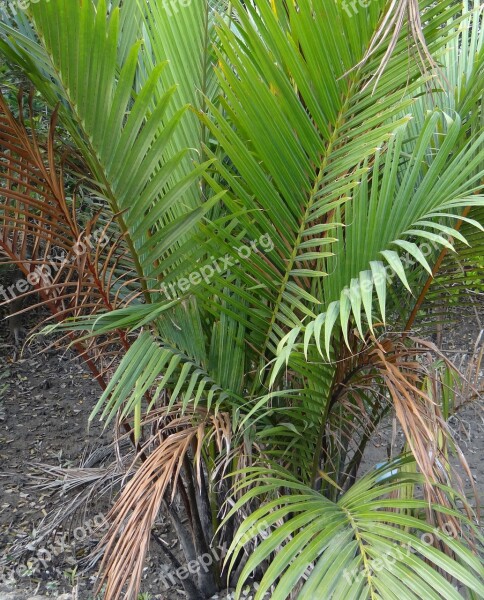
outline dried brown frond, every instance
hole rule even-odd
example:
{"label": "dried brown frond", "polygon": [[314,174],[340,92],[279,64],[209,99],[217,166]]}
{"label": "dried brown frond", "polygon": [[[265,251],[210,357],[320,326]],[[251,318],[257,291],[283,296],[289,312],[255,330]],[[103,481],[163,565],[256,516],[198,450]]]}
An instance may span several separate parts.
{"label": "dried brown frond", "polygon": [[160,427],[143,445],[138,456],[142,460],[129,483],[124,487],[121,495],[109,515],[110,528],[100,545],[103,549],[104,556],[101,567],[101,576],[98,585],[99,590],[106,583],[105,595],[112,600],[137,597],[140,585],[144,560],[148,549],[151,531],[163,501],[170,500],[166,497],[172,489],[171,502],[174,497],[177,484],[186,465],[186,461],[192,453],[197,473],[201,472],[202,447],[208,438],[213,438],[217,444],[230,445],[230,422],[228,416],[221,413],[216,415],[198,407],[194,412],[187,408],[183,413],[180,406],[175,406],[169,413],[160,409],[152,411],[143,421],[144,426],[157,423]]}
{"label": "dried brown frond", "polygon": [[[449,462],[448,452],[451,448],[457,453],[466,472],[470,475],[468,466],[456,443],[442,414],[440,401],[443,385],[439,374],[434,368],[436,358],[444,362],[447,367],[457,373],[457,369],[438,349],[432,342],[410,336],[397,334],[378,340],[372,336],[367,350],[358,356],[359,366],[359,376],[349,381],[344,391],[344,395],[364,385],[374,385],[380,381],[389,394],[391,403],[406,439],[420,469],[427,481],[427,495],[435,501],[447,504],[445,494],[434,484],[455,485],[459,486]],[[465,490],[458,489],[463,494]]]}
{"label": "dried brown frond", "polygon": [[57,494],[59,499],[54,509],[48,513],[36,527],[35,538],[28,535],[23,539],[18,539],[9,549],[9,555],[16,557],[20,556],[33,546],[38,548],[61,529],[65,531],[72,530],[77,519],[81,519],[86,512],[87,508],[93,501],[112,494],[114,490],[118,488],[123,480],[132,461],[132,453],[124,455],[122,461],[112,461],[104,467],[96,468],[66,468],[40,463],[33,463],[33,472],[28,475],[31,488],[40,490],[44,493]]}
{"label": "dried brown frond", "polygon": [[[62,169],[55,144],[56,112],[52,117],[48,138],[45,144],[41,144],[35,132],[27,129],[22,119],[24,111],[20,95],[20,117],[16,120],[0,93],[0,254],[4,254],[10,263],[15,263],[25,279],[23,283],[28,289],[18,293],[4,303],[23,297],[37,295],[38,302],[23,309],[19,313],[42,306],[48,307],[54,322],[85,315],[93,315],[125,306],[135,298],[138,290],[137,281],[133,276],[132,262],[125,248],[124,240],[112,218],[100,212],[88,218],[79,215],[75,196],[71,198],[66,195]],[[68,336],[101,385],[105,386],[106,370],[112,366],[112,360],[105,360],[103,355],[107,344],[113,349],[128,348],[129,342],[122,331],[81,343],[73,333]]]}
{"label": "dried brown frond", "polygon": [[[439,350],[432,342],[402,334],[385,334],[380,340],[369,334],[366,346],[359,352],[354,351],[342,361],[339,371],[339,383],[335,385],[332,404],[342,404],[350,418],[344,420],[337,432],[332,431],[335,446],[345,438],[345,426],[348,440],[354,440],[359,431],[360,443],[348,465],[346,477],[343,481],[345,488],[353,481],[366,444],[389,407],[394,411],[405,437],[406,442],[426,480],[423,491],[429,503],[428,518],[437,525],[444,525],[441,514],[430,509],[431,503],[454,508],[463,508],[469,517],[474,517],[473,509],[465,498],[465,490],[461,479],[450,461],[450,453],[456,455],[473,488],[478,508],[479,500],[467,462],[442,414],[442,397],[445,385],[437,367],[438,361],[458,376],[457,369]],[[459,520],[445,514],[445,519],[473,545],[473,537],[463,530]],[[461,499],[452,498],[440,485],[457,490]],[[359,394],[364,394],[366,401],[364,406]],[[362,413],[359,418],[356,413],[359,409]]]}
{"label": "dried brown frond", "polygon": [[389,43],[378,68],[366,84],[365,89],[374,81],[374,88],[376,88],[381,77],[386,68],[395,49],[406,24],[408,24],[410,37],[413,42],[412,48],[415,52],[420,70],[423,75],[437,74],[443,79],[443,75],[429,50],[423,32],[419,4],[419,0],[392,0],[363,58],[352,70],[365,65],[368,61],[382,46],[389,37]]}

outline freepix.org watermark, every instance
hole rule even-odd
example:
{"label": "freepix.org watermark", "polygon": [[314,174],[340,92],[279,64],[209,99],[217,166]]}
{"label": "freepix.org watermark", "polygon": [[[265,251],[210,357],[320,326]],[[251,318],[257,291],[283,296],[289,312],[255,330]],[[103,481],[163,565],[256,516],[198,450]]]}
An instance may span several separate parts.
{"label": "freepix.org watermark", "polygon": [[62,270],[66,266],[73,263],[76,257],[80,257],[87,253],[88,249],[92,249],[98,246],[104,247],[109,241],[109,237],[100,230],[81,238],[72,248],[72,252],[55,257],[49,256],[48,261],[35,267],[35,269],[24,278],[17,278],[13,284],[7,287],[0,284],[0,304],[6,303],[15,300],[17,296],[27,293],[30,289],[34,288],[42,282],[42,286],[47,286],[53,281],[55,274]]}
{"label": "freepix.org watermark", "polygon": [[173,283],[161,285],[160,290],[169,301],[176,299],[180,294],[182,295],[187,293],[191,287],[199,285],[202,281],[208,284],[217,273],[222,274],[232,267],[239,264],[242,260],[246,260],[251,256],[253,252],[257,253],[261,250],[266,254],[274,249],[274,244],[269,234],[264,234],[257,240],[250,241],[249,244],[243,245],[235,249],[239,258],[235,258],[229,254],[217,259],[213,256],[211,257],[212,263],[204,265],[200,268],[193,271],[186,277],[181,278]]}
{"label": "freepix.org watermark", "polygon": [[343,0],[342,5],[343,10],[347,13],[349,17],[353,17],[359,10],[359,8],[366,8],[370,5],[373,0]]}
{"label": "freepix.org watermark", "polygon": [[81,542],[91,538],[96,533],[105,531],[109,526],[108,520],[103,513],[98,513],[92,518],[87,520],[80,526],[76,527],[73,531],[73,540],[70,531],[56,532],[53,541],[47,545],[37,549],[32,543],[25,548],[34,553],[32,557],[11,567],[8,564],[0,563],[0,583],[5,582],[15,584],[19,579],[30,578],[38,579],[44,573],[56,562],[58,556],[65,554],[75,555],[75,542]]}
{"label": "freepix.org watermark", "polygon": [[[191,561],[175,570],[171,570],[168,568],[162,569],[160,576],[160,582],[163,587],[163,592],[177,585],[179,581],[183,580],[202,571],[206,574],[214,562],[219,562],[226,557],[227,549],[226,543],[211,548],[210,552],[204,554]],[[245,532],[240,541],[242,545],[256,537],[260,537],[262,539],[266,539],[269,535],[269,526],[266,521],[262,521],[253,526]]]}
{"label": "freepix.org watermark", "polygon": [[195,560],[190,561],[185,565],[180,566],[176,571],[170,570],[160,572],[160,582],[163,587],[164,592],[165,591],[177,585],[181,581],[195,575],[201,571],[207,573],[209,569],[214,562],[219,562],[225,555],[227,549],[225,543],[224,545],[220,545],[216,548],[212,548],[210,553],[207,553],[200,556]]}

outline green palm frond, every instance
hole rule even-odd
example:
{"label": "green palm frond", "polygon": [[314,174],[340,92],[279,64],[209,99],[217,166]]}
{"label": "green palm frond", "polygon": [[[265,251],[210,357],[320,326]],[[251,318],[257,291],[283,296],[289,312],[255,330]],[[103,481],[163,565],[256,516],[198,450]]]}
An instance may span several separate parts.
{"label": "green palm frond", "polygon": [[[118,49],[120,42],[120,8],[108,11],[104,0],[95,5],[90,2],[75,5],[65,0],[54,0],[44,6],[32,5],[29,14],[29,35],[5,23],[0,23],[0,31],[8,38],[2,41],[2,49],[13,60],[25,66],[33,82],[52,106],[60,102],[59,114],[101,187],[111,210],[115,215],[129,245],[148,301],[148,288],[155,285],[156,279],[163,270],[159,263],[182,240],[210,207],[209,203],[199,206],[182,199],[196,183],[207,164],[180,169],[190,147],[185,144],[178,144],[175,152],[167,151],[175,141],[187,110],[187,105],[175,103],[176,84],[165,85],[160,89],[160,83],[168,66],[167,60],[153,64],[141,83],[137,74],[138,64],[142,53],[140,40],[121,53],[124,62],[118,63]],[[95,102],[89,90],[95,90]]]}
{"label": "green palm frond", "polygon": [[[474,176],[475,167],[480,161],[479,150],[484,139],[482,135],[458,154],[454,155],[454,142],[461,129],[460,119],[450,123],[446,137],[449,144],[443,144],[425,174],[421,176],[421,159],[440,116],[435,113],[429,117],[406,167],[405,176],[400,180],[396,167],[404,155],[405,129],[397,131],[384,158],[377,153],[371,181],[365,175],[352,203],[347,204],[344,214],[349,223],[339,242],[334,244],[335,258],[327,258],[327,271],[339,274],[323,281],[327,309],[314,322],[306,324],[306,331],[310,328],[311,333],[323,329],[325,355],[329,357],[333,327],[338,323],[346,337],[350,314],[354,316],[360,335],[364,337],[362,319],[363,313],[370,328],[377,318],[373,311],[373,294],[378,297],[381,320],[386,321],[387,288],[395,279],[401,281],[408,291],[412,292],[406,273],[408,268],[401,258],[404,253],[410,256],[412,265],[418,263],[430,274],[431,268],[421,249],[424,243],[442,247],[453,248],[447,238],[455,238],[466,244],[465,238],[452,227],[457,217],[451,211],[468,206],[484,205],[484,197],[472,194],[479,186],[483,171]],[[475,219],[472,224],[482,231],[482,227]],[[364,269],[367,264],[372,269]]]}
{"label": "green palm frond", "polygon": [[[233,567],[240,552],[246,544],[256,542],[241,573],[237,588],[237,598],[251,573],[266,560],[270,560],[254,598],[261,599],[268,590],[273,600],[284,600],[294,593],[302,600],[320,597],[331,599],[393,598],[397,597],[414,600],[422,598],[458,600],[463,597],[446,577],[451,577],[473,593],[481,596],[484,592],[482,581],[483,569],[478,558],[451,534],[452,527],[433,527],[421,519],[429,505],[425,501],[400,497],[406,486],[420,484],[422,478],[403,469],[408,460],[399,459],[366,475],[335,503],[299,482],[297,478],[274,466],[249,469],[243,472],[236,490],[243,495],[226,518],[241,508],[256,495],[265,499],[261,507],[247,517],[237,531],[226,560]],[[444,519],[461,518],[457,511],[433,504],[432,509]],[[474,524],[464,519],[465,525],[477,534]],[[430,565],[439,566],[438,572]]]}
{"label": "green palm frond", "polygon": [[[348,66],[359,61],[371,39],[348,43],[345,13],[329,3],[317,10],[262,6],[238,8],[243,34],[220,25],[220,85],[226,97],[220,110],[212,105],[216,123],[205,120],[234,163],[232,171],[220,164],[220,173],[233,188],[234,198],[225,202],[250,238],[265,233],[274,237],[275,250],[264,265],[255,259],[233,269],[235,275],[252,294],[257,317],[250,324],[254,345],[273,354],[288,330],[310,325],[319,313],[325,314],[326,350],[336,321],[345,326],[352,311],[359,324],[365,307],[372,323],[373,270],[379,277],[384,271],[382,256],[405,282],[402,265],[391,243],[401,244],[421,258],[409,240],[399,240],[407,229],[408,238],[419,234],[445,244],[445,239],[422,226],[417,231],[412,227],[441,202],[450,213],[456,202],[474,190],[470,181],[468,191],[455,186],[457,196],[445,195],[424,206],[421,213],[406,211],[407,225],[400,230],[394,222],[393,239],[379,240],[363,264],[353,259],[360,244],[350,245],[355,227],[348,233],[354,208],[366,182],[373,180],[373,197],[386,198],[377,215],[371,214],[369,235],[378,239],[382,224],[397,203],[402,214],[415,186],[421,185],[421,195],[443,174],[446,157],[451,158],[454,136],[466,136],[457,116],[447,142],[423,182],[420,161],[429,152],[437,115],[427,117],[426,127],[416,142],[405,137],[405,124],[409,121],[415,94],[423,83],[418,69],[408,62],[406,39],[403,34],[373,97],[365,84],[368,71],[374,70],[382,56],[378,52],[363,67],[344,78]],[[423,10],[429,10],[425,34],[430,48],[436,52],[443,44],[440,24],[452,18],[457,7],[443,2],[437,7],[422,3]],[[482,141],[479,137],[473,146],[469,144],[454,164],[460,170],[463,159],[471,163]],[[398,196],[395,192],[407,155],[414,153]],[[354,18],[377,22],[378,12],[372,11]],[[377,285],[380,308],[384,308],[384,280]],[[352,269],[340,269],[342,247]],[[330,84],[316,75],[322,69],[332,74]],[[360,231],[368,248],[366,231]],[[407,116],[396,119],[406,109]],[[368,31],[359,22],[360,31]],[[362,282],[357,281],[361,270]]]}
{"label": "green palm frond", "polygon": [[[166,343],[160,344],[155,342],[149,332],[143,332],[132,344],[120,363],[116,375],[112,379],[93,410],[91,420],[104,405],[101,416],[108,424],[117,414],[121,419],[131,414],[141,414],[141,405],[145,395],[149,390],[153,399],[148,407],[148,412],[166,390],[170,390],[169,401],[164,403],[169,411],[176,402],[181,402],[182,412],[189,406],[196,409],[202,396],[204,397],[204,405],[209,409],[213,406],[218,406],[230,396],[212,380],[208,372],[192,358]],[[135,424],[135,436],[140,436],[140,422]]]}
{"label": "green palm frond", "polygon": [[[484,210],[479,207],[475,207],[469,211],[469,217],[460,217],[462,224],[459,230],[467,241],[468,245],[463,244],[460,240],[455,240],[456,253],[442,253],[439,268],[434,277],[429,283],[429,288],[418,307],[421,311],[419,316],[416,320],[416,326],[428,328],[442,323],[456,321],[463,310],[471,310],[470,314],[477,314],[477,322],[479,322],[479,308],[482,302],[484,278],[484,238],[482,230],[474,227],[475,222],[484,223]],[[415,307],[410,304],[406,312]]]}

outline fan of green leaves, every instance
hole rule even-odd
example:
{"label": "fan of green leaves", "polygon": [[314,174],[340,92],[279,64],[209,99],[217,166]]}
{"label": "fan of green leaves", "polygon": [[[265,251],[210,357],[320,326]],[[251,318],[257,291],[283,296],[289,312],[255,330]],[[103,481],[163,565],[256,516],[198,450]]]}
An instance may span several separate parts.
{"label": "fan of green leaves", "polygon": [[244,471],[236,490],[243,495],[228,515],[227,519],[256,496],[267,498],[262,506],[247,517],[237,532],[228,554],[231,567],[245,545],[255,537],[260,541],[247,561],[238,581],[237,592],[241,592],[250,573],[270,558],[254,599],[260,600],[268,590],[273,600],[285,600],[295,592],[298,599],[307,600],[314,598],[341,599],[380,598],[414,600],[425,598],[436,600],[443,598],[459,600],[463,597],[445,576],[451,577],[466,586],[474,598],[481,597],[484,592],[482,580],[483,569],[479,559],[456,538],[454,526],[449,519],[453,517],[472,530],[474,526],[457,511],[434,504],[433,509],[443,520],[443,527],[432,527],[423,517],[428,506],[425,501],[406,497],[405,487],[423,483],[422,478],[408,470],[409,459],[399,459],[367,474],[334,503],[313,489],[304,485],[290,473],[275,466],[252,468]]}

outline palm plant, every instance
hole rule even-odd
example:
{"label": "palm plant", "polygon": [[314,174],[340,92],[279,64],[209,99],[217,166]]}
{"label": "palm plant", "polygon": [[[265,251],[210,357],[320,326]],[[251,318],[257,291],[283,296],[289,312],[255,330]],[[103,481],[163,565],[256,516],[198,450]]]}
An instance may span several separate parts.
{"label": "palm plant", "polygon": [[[32,285],[105,388],[93,413],[123,429],[137,450],[128,481],[112,510],[101,569],[106,598],[136,597],[153,525],[162,505],[171,517],[190,565],[217,543],[229,547],[227,559],[182,581],[189,599],[208,597],[227,580],[237,583],[238,594],[250,577],[259,579],[258,599],[269,589],[272,598],[458,598],[483,596],[476,517],[464,495],[453,488],[449,454],[459,452],[447,429],[448,383],[453,367],[432,344],[414,333],[422,312],[431,323],[439,320],[443,287],[455,286],[455,260],[477,273],[471,285],[482,291],[483,219],[484,62],[482,8],[476,0],[374,0],[362,11],[338,0],[211,3],[205,0],[186,3],[43,0],[16,14],[2,8],[0,52],[24,72],[55,114],[47,146],[0,102],[1,247],[28,275],[58,247],[70,258],[56,273]],[[357,478],[365,447],[380,421],[394,412],[406,437],[405,453],[364,477]],[[89,190],[80,203],[76,189],[66,188],[55,133],[55,118],[61,122]],[[97,227],[111,242],[73,249]],[[25,256],[25,239],[38,239],[33,256]],[[183,525],[173,500],[182,504],[188,522]],[[180,562],[165,548],[174,569]]]}

